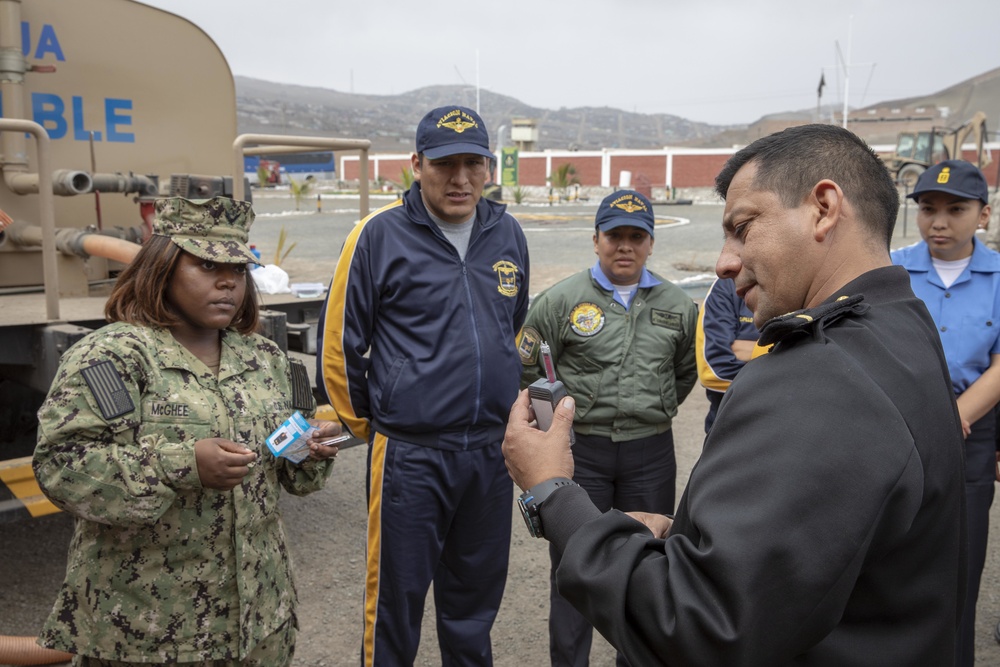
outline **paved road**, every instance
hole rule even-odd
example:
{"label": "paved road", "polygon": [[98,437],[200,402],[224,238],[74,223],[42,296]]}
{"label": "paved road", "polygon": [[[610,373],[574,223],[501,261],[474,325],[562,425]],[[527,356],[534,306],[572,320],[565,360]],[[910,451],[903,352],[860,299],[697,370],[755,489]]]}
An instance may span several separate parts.
{"label": "paved road", "polygon": [[[261,250],[264,261],[272,263],[281,229],[287,233],[286,249],[291,242],[296,244],[283,264],[294,282],[329,281],[340,247],[358,218],[357,202],[352,198],[327,198],[323,200],[322,213],[316,213],[315,200],[302,205],[302,212],[295,214],[289,195],[270,192],[256,197],[254,206],[259,214],[251,232],[251,241]],[[597,201],[583,204],[511,206],[510,210],[521,221],[529,243],[532,265],[531,293],[536,293],[561,278],[594,262],[592,238]],[[673,281],[708,279],[714,277],[714,267],[722,241],[720,222],[723,208],[721,204],[698,204],[690,206],[665,206],[654,209],[658,219],[655,245],[647,266]],[[919,239],[913,220],[916,212],[910,207],[905,225],[902,211],[897,225],[894,246],[906,245]],[[373,196],[372,206],[377,207],[392,201],[393,197]]]}
{"label": "paved road", "polygon": [[[324,200],[322,213],[315,213],[315,206],[297,215],[288,211],[290,205],[286,197],[258,198],[254,203],[258,215],[251,232],[251,242],[256,244],[265,262],[273,262],[281,230],[286,230],[286,249],[291,242],[296,244],[283,264],[294,281],[328,281],[341,245],[357,221],[358,211],[354,200],[335,199]],[[570,206],[519,206],[510,208],[522,223],[528,239],[532,263],[532,292],[536,292],[561,277],[590,264],[594,260],[592,238],[596,203]],[[656,244],[649,266],[672,280],[701,273],[712,273],[720,234],[717,227],[721,206],[709,205],[657,209],[659,223]],[[391,198],[373,200],[375,207],[388,202]],[[662,210],[680,218],[671,221]]]}

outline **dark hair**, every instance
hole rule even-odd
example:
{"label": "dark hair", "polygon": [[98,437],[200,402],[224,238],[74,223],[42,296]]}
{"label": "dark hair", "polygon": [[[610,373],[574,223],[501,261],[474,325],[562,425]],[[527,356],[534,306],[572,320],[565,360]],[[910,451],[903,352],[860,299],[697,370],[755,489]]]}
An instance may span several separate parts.
{"label": "dark hair", "polygon": [[789,128],[757,140],[739,151],[728,160],[716,178],[715,189],[718,195],[725,199],[732,180],[742,167],[752,162],[758,167],[752,187],[776,193],[785,207],[798,207],[816,183],[824,179],[832,180],[840,187],[856,212],[859,219],[872,235],[889,247],[899,207],[899,197],[896,187],[883,162],[865,142],[852,132],[836,126],[823,124],[811,124]]}
{"label": "dark hair", "polygon": [[[105,307],[105,317],[110,322],[120,321],[143,326],[170,328],[181,321],[166,301],[166,293],[179,259],[184,252],[166,236],[154,235],[143,244],[139,252],[129,265],[119,274]],[[252,278],[247,274],[245,296],[229,328],[244,335],[256,332],[259,325],[258,295]]]}

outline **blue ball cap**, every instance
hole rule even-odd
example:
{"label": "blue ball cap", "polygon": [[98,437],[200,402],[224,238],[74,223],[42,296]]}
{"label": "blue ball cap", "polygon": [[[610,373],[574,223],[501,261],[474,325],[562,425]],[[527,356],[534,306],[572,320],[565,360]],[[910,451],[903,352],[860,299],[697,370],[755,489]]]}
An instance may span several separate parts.
{"label": "blue ball cap", "polygon": [[985,177],[977,167],[964,160],[945,160],[929,168],[921,174],[913,191],[907,197],[915,199],[925,192],[944,192],[964,199],[979,200],[984,204],[988,204],[988,187]]}
{"label": "blue ball cap", "polygon": [[635,191],[626,190],[614,192],[603,199],[598,208],[595,221],[596,228],[600,231],[607,231],[620,226],[632,226],[646,231],[653,237],[655,220],[651,204],[646,197]]}
{"label": "blue ball cap", "polygon": [[476,154],[492,159],[494,155],[489,148],[489,139],[485,124],[480,116],[474,111],[465,107],[453,105],[437,108],[427,113],[419,123],[416,135],[416,152],[421,153],[429,159],[437,159],[458,154]]}

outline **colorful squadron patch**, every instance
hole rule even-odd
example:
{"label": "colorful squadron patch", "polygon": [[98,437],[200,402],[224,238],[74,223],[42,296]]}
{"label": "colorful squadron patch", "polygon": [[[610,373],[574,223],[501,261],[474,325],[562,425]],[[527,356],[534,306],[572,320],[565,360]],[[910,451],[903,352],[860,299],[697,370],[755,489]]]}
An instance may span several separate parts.
{"label": "colorful squadron patch", "polygon": [[588,337],[595,335],[602,330],[606,320],[604,312],[600,307],[593,303],[587,302],[583,302],[575,306],[571,312],[569,317],[571,329],[578,335]]}
{"label": "colorful squadron patch", "polygon": [[516,346],[523,365],[527,366],[535,364],[538,358],[541,340],[541,334],[531,327],[523,327],[519,333],[516,340]]}
{"label": "colorful squadron patch", "polygon": [[517,281],[518,267],[511,262],[505,260],[496,263],[491,267],[498,274],[498,291],[505,296],[512,297],[518,295],[518,286]]}
{"label": "colorful squadron patch", "polygon": [[455,109],[438,120],[437,125],[438,128],[447,127],[460,134],[469,128],[478,127],[477,123],[472,117],[458,109]]}

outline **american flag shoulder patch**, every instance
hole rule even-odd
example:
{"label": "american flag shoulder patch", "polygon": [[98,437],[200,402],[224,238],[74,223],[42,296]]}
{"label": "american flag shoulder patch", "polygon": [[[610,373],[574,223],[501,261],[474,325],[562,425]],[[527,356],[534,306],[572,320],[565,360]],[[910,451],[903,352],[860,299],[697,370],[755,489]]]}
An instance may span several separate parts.
{"label": "american flag shoulder patch", "polygon": [[106,360],[85,368],[80,371],[99,406],[101,413],[105,420],[110,420],[134,411],[135,407],[133,402],[121,377],[111,361]]}
{"label": "american flag shoulder patch", "polygon": [[314,408],[314,404],[307,370],[304,364],[296,360],[289,359],[292,379],[292,395],[293,407],[298,410],[310,411]]}

